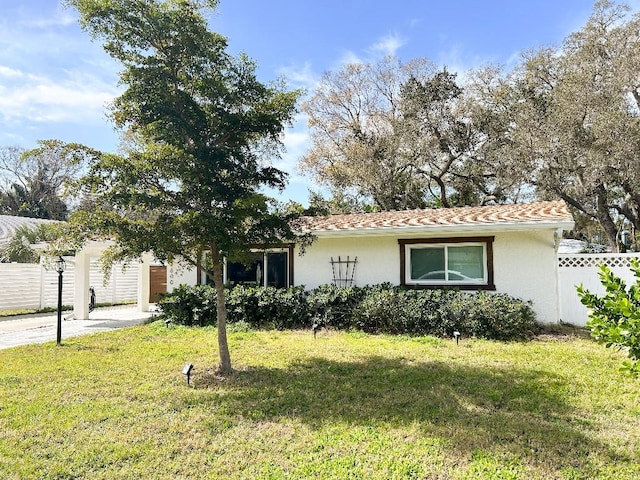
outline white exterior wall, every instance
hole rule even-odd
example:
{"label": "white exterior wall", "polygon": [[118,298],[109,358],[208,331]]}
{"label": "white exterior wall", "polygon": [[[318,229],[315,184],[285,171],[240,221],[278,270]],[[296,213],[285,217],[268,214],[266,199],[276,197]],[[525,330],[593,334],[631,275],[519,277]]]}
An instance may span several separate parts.
{"label": "white exterior wall", "polygon": [[308,290],[333,281],[333,275],[330,262],[332,255],[335,261],[339,255],[344,260],[348,256],[352,259],[357,256],[357,262],[353,285],[360,286],[389,282],[397,286],[400,282],[400,249],[397,238],[463,237],[494,236],[493,251],[494,280],[496,291],[526,300],[531,300],[539,323],[557,323],[559,319],[559,304],[557,282],[556,252],[554,244],[554,229],[536,231],[486,232],[475,232],[471,234],[444,234],[440,232],[434,235],[417,234],[400,236],[359,236],[320,237],[306,249],[304,256],[294,255],[294,285],[304,285]]}
{"label": "white exterior wall", "polygon": [[549,230],[537,231],[501,233],[495,235],[494,248],[494,276],[496,291],[526,300],[532,300],[539,324],[559,323],[559,302],[557,278],[557,256],[554,244],[554,230]]}
{"label": "white exterior wall", "polygon": [[360,236],[358,237],[318,238],[311,246],[307,247],[304,256],[299,256],[297,248],[294,257],[294,285],[303,285],[308,289],[312,289],[324,284],[330,284],[333,280],[333,273],[330,261],[332,256],[336,261],[339,255],[343,261],[348,255],[351,261],[357,256],[357,263],[355,267],[354,285],[362,286],[388,282],[397,285],[400,281],[400,267],[399,248],[397,237],[377,236]]}
{"label": "white exterior wall", "polygon": [[175,288],[182,284],[193,285],[197,285],[197,271],[194,267],[188,268],[187,266],[178,264],[170,264],[167,268],[167,293],[171,293]]}

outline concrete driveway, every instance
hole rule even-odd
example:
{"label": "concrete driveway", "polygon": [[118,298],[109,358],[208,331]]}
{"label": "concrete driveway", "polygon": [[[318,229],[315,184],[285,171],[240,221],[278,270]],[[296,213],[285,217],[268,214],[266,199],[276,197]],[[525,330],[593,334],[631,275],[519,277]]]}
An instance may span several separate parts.
{"label": "concrete driveway", "polygon": [[[128,306],[124,307],[117,307],[99,308],[92,312],[89,320],[64,319],[72,316],[71,312],[63,312],[63,317],[61,329],[62,339],[68,338],[142,324],[156,313],[152,312],[139,312],[135,306]],[[0,318],[0,349],[4,349],[22,345],[45,343],[51,341],[56,341],[57,319],[57,313],[42,315],[30,315]]]}

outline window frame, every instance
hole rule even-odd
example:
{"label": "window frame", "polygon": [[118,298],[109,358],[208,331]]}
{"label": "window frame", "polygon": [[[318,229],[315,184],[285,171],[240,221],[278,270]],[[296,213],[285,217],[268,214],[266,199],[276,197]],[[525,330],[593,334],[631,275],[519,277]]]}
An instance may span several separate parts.
{"label": "window frame", "polygon": [[[487,236],[485,237],[447,237],[398,239],[400,250],[400,285],[411,288],[422,289],[455,288],[463,290],[495,290],[493,262],[493,246],[494,236]],[[418,281],[410,279],[410,255],[411,249],[418,248],[422,245],[426,247],[432,247],[441,246],[445,248],[449,246],[461,246],[465,244],[470,245],[483,246],[483,255],[485,278],[482,282],[474,282],[431,280]]]}

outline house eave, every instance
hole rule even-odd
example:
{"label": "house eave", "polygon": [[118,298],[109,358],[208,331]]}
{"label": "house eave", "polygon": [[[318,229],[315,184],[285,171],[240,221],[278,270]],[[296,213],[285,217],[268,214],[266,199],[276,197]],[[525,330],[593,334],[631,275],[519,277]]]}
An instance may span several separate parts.
{"label": "house eave", "polygon": [[367,227],[357,228],[325,230],[311,230],[304,233],[310,233],[316,237],[322,238],[331,237],[376,236],[389,236],[424,235],[473,234],[493,232],[492,233],[508,231],[559,230],[572,230],[574,226],[574,221],[555,221],[553,222],[521,222],[482,224],[414,226],[392,227],[368,228]]}

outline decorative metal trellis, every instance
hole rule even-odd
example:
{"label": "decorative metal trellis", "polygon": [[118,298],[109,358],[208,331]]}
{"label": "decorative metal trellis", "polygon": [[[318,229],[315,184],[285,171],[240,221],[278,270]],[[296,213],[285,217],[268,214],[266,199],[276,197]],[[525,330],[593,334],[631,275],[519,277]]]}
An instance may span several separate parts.
{"label": "decorative metal trellis", "polygon": [[353,285],[354,278],[357,261],[357,255],[352,261],[348,255],[344,261],[339,255],[336,261],[332,256],[330,262],[332,267],[333,279],[333,285],[340,287],[348,287]]}

